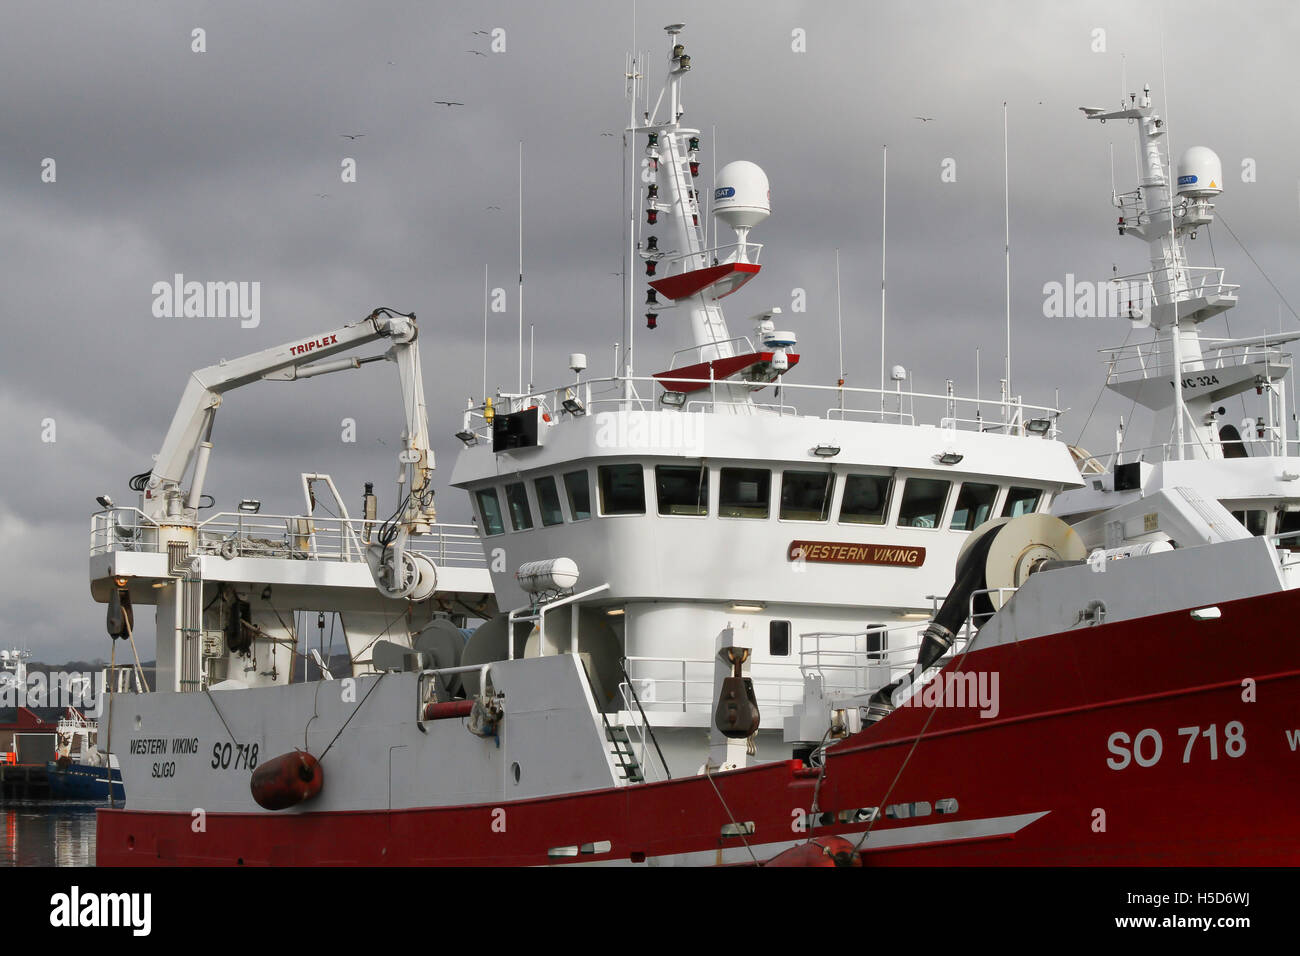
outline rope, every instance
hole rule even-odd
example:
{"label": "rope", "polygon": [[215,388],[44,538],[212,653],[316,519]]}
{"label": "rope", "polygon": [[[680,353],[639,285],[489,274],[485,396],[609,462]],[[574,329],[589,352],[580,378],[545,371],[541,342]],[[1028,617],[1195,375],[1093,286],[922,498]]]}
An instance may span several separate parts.
{"label": "rope", "polygon": [[[826,774],[826,756],[824,750],[826,742],[833,730],[829,725],[827,730],[813,754],[821,752],[821,759],[818,777],[814,789],[809,814],[810,824],[815,817],[821,815],[818,801],[820,788]],[[811,832],[811,825],[808,832]]]}
{"label": "rope", "polygon": [[1222,223],[1250,260],[1255,266],[1293,316],[1300,320],[1300,314],[1292,307],[1283,294],[1239,238],[1223,216],[1219,213],[1218,220]]}
{"label": "rope", "polygon": [[736,820],[713,780],[711,772],[711,760],[706,760],[704,771],[706,777],[710,783],[722,806],[736,830],[755,865],[761,865],[749,844],[744,829]]}
{"label": "rope", "polygon": [[[1077,446],[1081,446],[1084,434],[1095,412],[1100,401],[1106,390],[1106,386],[1104,382],[1098,392],[1097,397],[1084,423],[1079,432],[1079,436],[1074,443]],[[1121,350],[1126,347],[1134,329],[1131,326],[1123,342],[1120,347]]]}
{"label": "rope", "polygon": [[[115,809],[115,801],[113,788],[112,767],[111,732],[113,720],[112,703],[114,694],[113,690],[114,682],[110,681],[109,688],[109,718],[106,739],[106,755],[108,786],[108,790],[110,809]],[[110,667],[109,675],[114,676],[115,666],[116,638],[111,637]]]}
{"label": "rope", "polygon": [[[879,809],[868,824],[854,848],[855,853],[859,852],[874,827],[875,822],[883,815],[889,799],[921,740],[925,735],[932,721],[939,712],[940,707],[934,707],[918,735],[914,739],[906,757],[900,766],[879,804]],[[965,646],[953,672],[960,672],[964,664],[964,660],[978,639],[980,632],[976,631],[976,636]]]}
{"label": "rope", "polygon": [[318,762],[322,762],[329,751],[342,733],[345,728],[361,709],[370,695],[379,685],[387,672],[383,672],[368,691],[361,701],[345,721],[333,738],[318,758]]}
{"label": "rope", "polygon": [[209,689],[205,686],[202,690],[209,700],[231,739],[232,742],[239,746],[238,740],[234,735],[211,694]]}

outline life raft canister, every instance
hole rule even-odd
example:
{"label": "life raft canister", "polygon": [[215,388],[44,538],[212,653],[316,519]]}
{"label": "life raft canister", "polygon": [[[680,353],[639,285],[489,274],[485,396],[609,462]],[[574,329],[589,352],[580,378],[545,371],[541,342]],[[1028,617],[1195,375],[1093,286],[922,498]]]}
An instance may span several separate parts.
{"label": "life raft canister", "polygon": [[251,776],[250,787],[253,798],[262,807],[269,810],[285,809],[311,799],[319,793],[323,784],[323,771],[316,757],[304,751],[294,751],[260,763]]}

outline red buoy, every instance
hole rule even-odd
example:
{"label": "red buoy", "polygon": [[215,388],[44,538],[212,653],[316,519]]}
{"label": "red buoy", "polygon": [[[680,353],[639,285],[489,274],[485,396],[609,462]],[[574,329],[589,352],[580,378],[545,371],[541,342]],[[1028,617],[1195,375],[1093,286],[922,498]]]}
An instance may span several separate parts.
{"label": "red buoy", "polygon": [[766,862],[764,866],[787,867],[833,867],[837,866],[862,867],[861,858],[852,843],[841,837],[829,836],[813,839],[786,850]]}
{"label": "red buoy", "polygon": [[316,757],[304,751],[294,751],[260,763],[251,776],[250,787],[254,800],[265,809],[272,810],[286,809],[313,798],[320,792],[323,784],[323,771]]}

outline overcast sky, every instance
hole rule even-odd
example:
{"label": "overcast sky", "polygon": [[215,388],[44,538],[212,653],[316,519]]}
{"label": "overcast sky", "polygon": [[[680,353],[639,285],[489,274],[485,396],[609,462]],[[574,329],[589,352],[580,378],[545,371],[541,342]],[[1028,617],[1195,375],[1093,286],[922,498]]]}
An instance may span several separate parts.
{"label": "overcast sky", "polygon": [[[431,423],[444,481],[450,473],[464,398],[480,391],[483,268],[508,293],[509,313],[492,317],[489,386],[513,387],[516,370],[516,144],[524,140],[526,322],[536,326],[537,383],[567,380],[567,354],[583,350],[602,374],[622,333],[621,138],[627,115],[622,73],[633,32],[632,3],[411,3],[9,3],[0,12],[0,256],[6,341],[0,352],[0,563],[7,636],[45,660],[108,655],[102,608],[87,593],[88,518],[101,492],[130,504],[126,478],[150,467],[190,370],[349,323],[381,305],[418,312]],[[748,331],[744,317],[806,289],[807,312],[788,315],[804,358],[793,380],[831,385],[838,374],[833,254],[840,248],[848,384],[875,385],[879,373],[881,144],[889,144],[889,306],[886,362],[907,367],[917,389],[975,391],[975,348],[981,347],[984,395],[994,394],[1004,348],[1002,102],[1009,108],[1014,388],[1028,401],[1050,405],[1059,387],[1065,437],[1103,450],[1128,403],[1107,394],[1088,419],[1103,378],[1095,350],[1124,341],[1125,321],[1043,318],[1043,283],[1144,270],[1144,244],[1115,236],[1108,144],[1121,190],[1133,187],[1133,129],[1085,122],[1076,107],[1118,105],[1123,56],[1130,90],[1149,82],[1171,125],[1174,152],[1201,143],[1220,153],[1227,182],[1218,210],[1291,303],[1300,303],[1300,113],[1296,59],[1300,6],[1289,2],[777,2],[639,3],[634,26],[657,92],[665,62],[664,23],[682,19],[694,67],[685,84],[686,121],[705,130],[704,170],[732,159],[757,161],[771,179],[773,215],[751,237],[765,244],[762,275],[726,303],[733,333]],[[393,444],[402,422],[391,365],[297,383],[263,383],[228,396],[217,422],[209,486],[223,511],[254,495],[271,511],[297,511],[300,471],[330,471],[355,510],[364,479],[392,506]],[[154,318],[152,285],[178,272],[193,280],[261,282],[261,321]],[[1295,324],[1237,242],[1216,226],[1213,254],[1243,288],[1230,331],[1245,336]],[[638,334],[639,373],[665,368],[682,323],[669,311],[655,334]],[[438,495],[445,519],[467,519],[459,491]],[[340,442],[342,418],[357,419],[357,443]],[[356,159],[357,182],[341,182],[341,162]],[[1209,243],[1197,240],[1193,263],[1211,264]],[[206,52],[193,52],[193,29],[205,30]],[[41,181],[45,159],[55,160],[55,182]],[[1256,181],[1240,182],[1244,160],[1251,160]],[[940,181],[947,159],[957,181]]]}

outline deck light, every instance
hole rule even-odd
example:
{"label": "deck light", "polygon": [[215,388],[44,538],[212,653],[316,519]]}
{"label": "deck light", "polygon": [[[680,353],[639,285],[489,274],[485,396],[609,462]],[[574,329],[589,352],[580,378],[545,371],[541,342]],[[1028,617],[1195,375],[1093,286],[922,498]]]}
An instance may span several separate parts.
{"label": "deck light", "polygon": [[583,417],[586,413],[585,405],[576,397],[568,397],[562,403],[563,409],[571,415],[575,417]]}
{"label": "deck light", "polygon": [[1037,418],[1029,421],[1025,427],[1028,432],[1035,435],[1042,435],[1047,433],[1050,429],[1051,425],[1051,421],[1046,418]]}
{"label": "deck light", "polygon": [[685,392],[673,391],[665,391],[660,400],[663,405],[673,407],[680,407],[684,404],[686,396]]}
{"label": "deck light", "polygon": [[958,464],[963,460],[964,456],[961,454],[953,452],[945,452],[938,456],[937,460],[941,464],[951,466]]}
{"label": "deck light", "polygon": [[249,514],[257,514],[260,510],[261,504],[260,500],[247,498],[240,501],[238,507],[238,511]]}
{"label": "deck light", "polygon": [[112,499],[107,495],[96,496],[97,503],[105,510],[111,510],[114,506]]}
{"label": "deck light", "polygon": [[843,450],[839,446],[827,443],[817,445],[813,450],[814,455],[820,457],[828,458],[837,456]]}
{"label": "deck light", "polygon": [[619,607],[617,608],[611,608],[606,611],[607,616],[623,616],[625,613],[625,608]]}
{"label": "deck light", "polygon": [[463,442],[468,447],[472,447],[478,443],[478,437],[474,432],[467,430],[456,432],[455,436]]}
{"label": "deck light", "polygon": [[729,605],[729,609],[735,612],[758,612],[764,610],[766,605],[760,602],[734,602]]}

